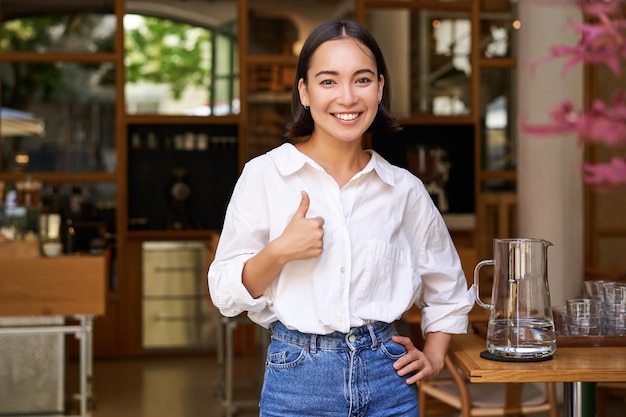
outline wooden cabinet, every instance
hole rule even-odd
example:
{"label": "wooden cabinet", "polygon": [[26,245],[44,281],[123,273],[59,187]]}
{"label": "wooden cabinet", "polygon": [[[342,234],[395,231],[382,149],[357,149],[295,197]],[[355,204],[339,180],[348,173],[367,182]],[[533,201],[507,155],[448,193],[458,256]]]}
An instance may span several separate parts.
{"label": "wooden cabinet", "polygon": [[142,347],[147,350],[178,349],[217,349],[220,320],[218,312],[206,301],[206,280],[199,279],[207,269],[203,261],[205,246],[202,242],[145,242],[142,247],[142,317]]}

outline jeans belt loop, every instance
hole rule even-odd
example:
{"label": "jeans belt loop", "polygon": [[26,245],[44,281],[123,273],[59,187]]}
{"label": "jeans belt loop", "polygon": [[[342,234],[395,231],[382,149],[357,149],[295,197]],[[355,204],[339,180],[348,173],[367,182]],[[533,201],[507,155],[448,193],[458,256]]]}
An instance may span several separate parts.
{"label": "jeans belt loop", "polygon": [[379,344],[379,341],[377,340],[373,325],[371,324],[367,324],[368,331],[369,331],[372,342],[372,350],[376,350]]}

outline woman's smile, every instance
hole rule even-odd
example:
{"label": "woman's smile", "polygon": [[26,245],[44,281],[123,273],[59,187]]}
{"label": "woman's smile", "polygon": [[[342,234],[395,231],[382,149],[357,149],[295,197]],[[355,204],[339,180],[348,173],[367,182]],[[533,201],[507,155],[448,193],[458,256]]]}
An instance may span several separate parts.
{"label": "woman's smile", "polygon": [[356,113],[332,113],[334,117],[344,121],[350,121],[354,120],[362,114],[363,113],[358,112]]}

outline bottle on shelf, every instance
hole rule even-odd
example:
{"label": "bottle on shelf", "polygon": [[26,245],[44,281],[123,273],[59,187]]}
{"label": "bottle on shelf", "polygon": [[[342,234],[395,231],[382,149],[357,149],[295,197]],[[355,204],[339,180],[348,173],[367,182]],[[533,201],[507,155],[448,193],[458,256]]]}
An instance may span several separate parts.
{"label": "bottle on shelf", "polygon": [[41,209],[39,221],[39,240],[42,253],[46,256],[56,256],[62,254],[61,229],[62,216],[60,212],[59,195],[59,191],[57,186],[52,186],[49,193],[43,193],[41,196]]}
{"label": "bottle on shelf", "polygon": [[76,250],[76,233],[73,222],[73,218],[67,218],[65,223],[64,244],[64,253],[69,254],[73,254]]}

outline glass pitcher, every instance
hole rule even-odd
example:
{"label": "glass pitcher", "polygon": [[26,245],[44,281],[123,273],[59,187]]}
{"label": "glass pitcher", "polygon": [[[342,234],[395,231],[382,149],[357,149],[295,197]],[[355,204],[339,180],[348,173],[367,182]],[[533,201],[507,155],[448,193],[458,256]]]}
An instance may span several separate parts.
{"label": "glass pitcher", "polygon": [[[481,261],[476,266],[474,272],[474,282],[478,293],[477,302],[480,306],[491,311],[489,319],[486,341],[488,350],[491,354],[502,357],[522,359],[547,357],[552,355],[556,349],[556,343],[547,274],[547,248],[553,244],[541,239],[519,238],[493,240],[494,259]],[[494,266],[494,277],[491,304],[484,303],[480,298],[480,289],[479,284],[480,268],[487,265]]]}

